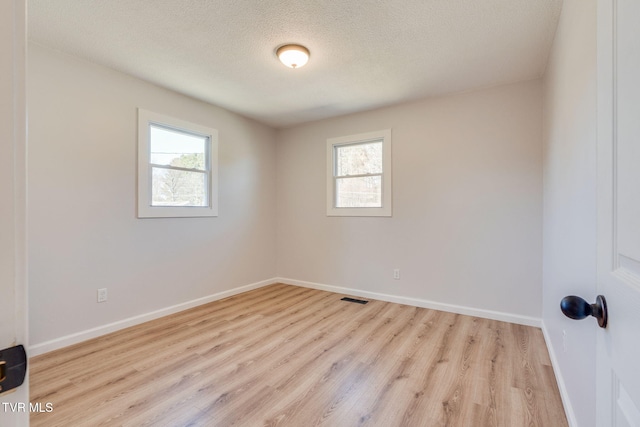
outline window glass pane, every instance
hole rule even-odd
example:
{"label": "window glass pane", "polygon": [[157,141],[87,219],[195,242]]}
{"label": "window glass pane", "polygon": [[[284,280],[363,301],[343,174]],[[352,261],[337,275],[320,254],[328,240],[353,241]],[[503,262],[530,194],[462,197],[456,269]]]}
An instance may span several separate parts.
{"label": "window glass pane", "polygon": [[336,146],[335,150],[336,158],[336,176],[340,176],[357,175],[382,173],[382,141],[374,141],[376,142],[340,146]]}
{"label": "window glass pane", "polygon": [[351,178],[336,178],[336,208],[366,207],[382,207],[382,175],[374,176]]}
{"label": "window glass pane", "polygon": [[208,206],[208,195],[206,189],[206,182],[207,174],[203,173],[152,167],[152,206],[182,206],[199,207]]}
{"label": "window glass pane", "polygon": [[205,147],[209,138],[202,136],[162,127],[151,124],[149,129],[150,133],[150,164],[166,165],[194,169],[205,170]]}

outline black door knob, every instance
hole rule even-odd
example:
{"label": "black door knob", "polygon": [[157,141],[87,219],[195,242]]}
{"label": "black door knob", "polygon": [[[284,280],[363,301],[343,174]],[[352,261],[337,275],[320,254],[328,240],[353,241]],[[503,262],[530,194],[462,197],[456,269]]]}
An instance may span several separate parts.
{"label": "black door knob", "polygon": [[568,318],[580,320],[590,316],[592,316],[596,318],[600,327],[606,328],[608,317],[606,302],[604,296],[598,295],[594,304],[590,304],[582,298],[577,296],[568,296],[562,299],[560,305],[562,311]]}

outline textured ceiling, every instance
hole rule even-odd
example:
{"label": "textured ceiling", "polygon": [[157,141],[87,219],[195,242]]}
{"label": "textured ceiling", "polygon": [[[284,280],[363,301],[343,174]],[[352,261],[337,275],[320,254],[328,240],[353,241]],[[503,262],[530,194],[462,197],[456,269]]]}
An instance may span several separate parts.
{"label": "textured ceiling", "polygon": [[[562,3],[558,0],[241,0],[228,1],[194,0],[29,0],[29,37],[35,42],[96,62],[253,118],[277,128],[429,96],[538,78],[544,71]],[[304,68],[294,70],[284,67],[275,56],[274,49],[285,43],[299,43],[309,48],[312,57]]]}

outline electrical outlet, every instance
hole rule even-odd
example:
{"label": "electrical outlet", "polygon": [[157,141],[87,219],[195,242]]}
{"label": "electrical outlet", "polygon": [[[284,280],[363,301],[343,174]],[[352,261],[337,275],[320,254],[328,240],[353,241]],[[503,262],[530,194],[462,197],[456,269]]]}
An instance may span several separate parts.
{"label": "electrical outlet", "polygon": [[108,301],[107,300],[107,288],[101,288],[97,290],[97,302],[99,303]]}
{"label": "electrical outlet", "polygon": [[400,269],[394,269],[393,272],[393,277],[395,280],[399,280],[400,278]]}

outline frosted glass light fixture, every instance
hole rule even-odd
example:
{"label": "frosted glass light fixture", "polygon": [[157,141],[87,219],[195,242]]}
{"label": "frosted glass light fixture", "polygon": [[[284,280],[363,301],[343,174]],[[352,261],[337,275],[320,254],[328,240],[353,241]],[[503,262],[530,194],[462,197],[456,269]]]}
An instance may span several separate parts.
{"label": "frosted glass light fixture", "polygon": [[305,65],[309,58],[309,51],[306,47],[299,45],[293,44],[289,44],[279,47],[276,51],[276,53],[281,62],[286,66],[290,68],[299,68]]}

